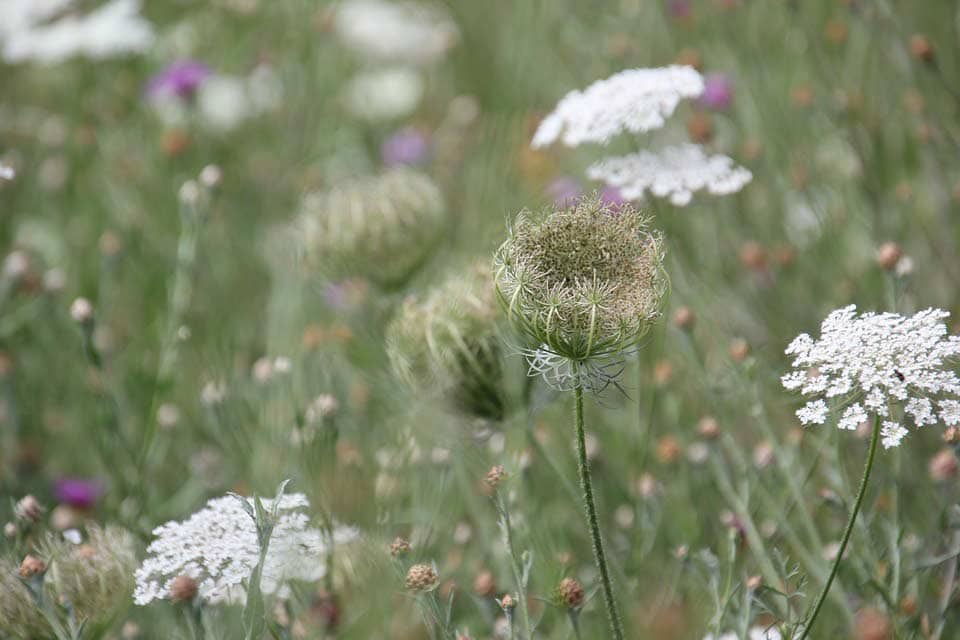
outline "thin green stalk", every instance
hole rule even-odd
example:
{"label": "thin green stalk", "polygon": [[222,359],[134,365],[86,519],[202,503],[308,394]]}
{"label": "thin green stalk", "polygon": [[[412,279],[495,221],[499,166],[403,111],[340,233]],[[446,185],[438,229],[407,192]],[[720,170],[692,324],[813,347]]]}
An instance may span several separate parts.
{"label": "thin green stalk", "polygon": [[[527,587],[526,572],[524,564],[515,547],[512,526],[508,510],[499,492],[494,491],[494,501],[500,517],[506,543],[510,557],[511,570],[514,575],[519,610],[524,633],[524,640],[532,640],[532,626],[527,604]],[[514,621],[511,613],[510,618],[511,638],[514,631]]]}
{"label": "thin green stalk", "polygon": [[615,596],[604,552],[601,534],[593,492],[589,461],[587,457],[583,410],[583,390],[579,386],[575,391],[575,422],[577,435],[578,465],[579,474],[588,525],[591,533],[594,556],[600,574],[605,602],[610,626],[615,640],[624,640],[623,625],[617,609]]}
{"label": "thin green stalk", "polygon": [[844,531],[838,551],[829,575],[804,626],[800,640],[806,640],[826,598],[832,583],[838,571],[845,550],[850,538],[865,495],[868,482],[875,458],[876,451],[879,440],[880,424],[880,419],[878,415],[875,420],[863,473],[853,507]]}

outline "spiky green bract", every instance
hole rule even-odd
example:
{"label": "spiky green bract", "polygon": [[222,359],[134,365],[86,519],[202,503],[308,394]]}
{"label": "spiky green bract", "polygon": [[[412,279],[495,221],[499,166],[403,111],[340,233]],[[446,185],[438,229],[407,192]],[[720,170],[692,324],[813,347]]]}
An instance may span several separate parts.
{"label": "spiky green bract", "polygon": [[497,306],[490,269],[487,265],[476,264],[455,272],[434,288],[422,294],[408,297],[386,330],[387,352],[394,372],[404,382],[418,391],[436,390],[446,396],[457,409],[469,415],[496,420],[503,419],[505,402],[501,381],[500,345],[496,333]]}
{"label": "spiky green bract", "polygon": [[364,276],[383,286],[395,286],[404,282],[427,257],[444,230],[447,217],[443,197],[438,187],[427,175],[405,168],[389,170],[378,177],[367,177],[345,182],[324,192],[310,194],[305,197],[295,229],[307,260],[325,270],[332,276]]}
{"label": "spiky green bract", "polygon": [[494,256],[494,272],[497,294],[515,328],[537,345],[576,363],[613,356],[636,345],[659,316],[667,288],[667,279],[663,266],[664,248],[660,235],[649,228],[650,219],[629,205],[608,206],[595,196],[580,201],[564,209],[534,213],[524,210],[508,230],[508,237]]}

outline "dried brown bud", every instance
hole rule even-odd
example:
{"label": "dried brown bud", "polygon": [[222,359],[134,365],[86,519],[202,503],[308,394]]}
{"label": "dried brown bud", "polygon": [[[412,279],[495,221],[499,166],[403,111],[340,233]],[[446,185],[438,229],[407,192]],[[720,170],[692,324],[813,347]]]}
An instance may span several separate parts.
{"label": "dried brown bud", "polygon": [[835,19],[828,21],[825,30],[825,36],[829,43],[836,45],[844,44],[847,40],[849,32],[848,26],[845,22]]}
{"label": "dried brown bud", "polygon": [[196,597],[198,590],[198,584],[194,579],[186,575],[178,575],[172,582],[170,588],[170,596],[172,601],[178,603],[186,603],[190,602]]}
{"label": "dried brown bud", "polygon": [[927,64],[935,64],[935,50],[927,37],[921,34],[916,34],[911,37],[909,44],[910,54],[918,60]]}
{"label": "dried brown bud", "polygon": [[410,553],[412,548],[410,542],[404,538],[397,536],[389,546],[390,554],[394,557],[402,557]]}
{"label": "dried brown bud", "polygon": [[23,578],[29,578],[45,572],[47,568],[46,562],[32,555],[26,555],[20,565],[18,573]]}
{"label": "dried brown bud", "polygon": [[484,570],[475,577],[473,584],[473,589],[476,595],[483,598],[488,598],[493,596],[496,591],[496,584],[493,575],[490,571]]}
{"label": "dried brown bud", "polygon": [[716,438],[720,432],[720,427],[718,421],[711,415],[701,417],[697,425],[697,431],[703,438],[710,439]]}
{"label": "dried brown bud", "polygon": [[879,247],[877,255],[877,261],[880,267],[888,271],[893,271],[903,254],[901,247],[896,242],[885,242]]}
{"label": "dried brown bud", "polygon": [[667,435],[658,440],[656,446],[656,458],[663,464],[672,464],[678,459],[681,453],[681,447],[677,439],[673,436]]}
{"label": "dried brown bud", "polygon": [[703,58],[701,53],[697,49],[689,48],[683,48],[678,54],[675,60],[676,65],[682,65],[691,66],[701,72],[703,68]]}
{"label": "dried brown bud", "polygon": [[701,144],[707,144],[714,138],[714,128],[712,118],[708,113],[702,112],[696,112],[687,120],[687,130],[689,138],[694,142]]}
{"label": "dried brown bud", "polygon": [[500,606],[504,611],[508,613],[512,612],[517,605],[516,599],[509,593],[504,595],[501,599],[497,601]]}
{"label": "dried brown bud", "polygon": [[942,437],[944,441],[949,444],[955,444],[960,442],[960,428],[956,427],[948,427],[944,432]]}
{"label": "dried brown bud", "polygon": [[493,490],[496,490],[499,484],[502,480],[507,475],[503,466],[504,465],[494,465],[488,472],[485,477],[485,481],[488,487]]}
{"label": "dried brown bud", "polygon": [[423,564],[417,564],[410,567],[406,576],[405,585],[406,589],[413,592],[426,592],[431,591],[437,587],[439,583],[439,577],[434,569],[431,565]]}
{"label": "dried brown bud", "polygon": [[663,386],[669,384],[673,377],[674,373],[674,368],[672,364],[669,360],[660,360],[655,365],[653,375],[654,381],[657,386]]}
{"label": "dried brown bud", "polygon": [[880,610],[868,607],[857,612],[854,625],[854,637],[858,640],[890,640],[892,637],[892,627],[891,622],[888,616]]}
{"label": "dried brown bud", "polygon": [[682,306],[676,310],[673,316],[673,324],[678,328],[682,330],[688,330],[692,328],[695,322],[695,314],[688,306]]}
{"label": "dried brown bud", "polygon": [[568,577],[563,579],[556,588],[555,593],[555,597],[558,605],[566,607],[570,609],[577,609],[581,607],[585,600],[585,592],[583,587],[577,580]]}
{"label": "dried brown bud", "polygon": [[16,518],[23,521],[34,523],[38,522],[45,510],[38,500],[32,495],[25,495],[15,506],[14,512]]}
{"label": "dried brown bud", "polygon": [[928,472],[931,479],[935,482],[943,482],[956,476],[958,469],[958,462],[957,457],[952,449],[947,448],[938,452],[929,460],[928,467]]}
{"label": "dried brown bud", "polygon": [[749,344],[745,339],[737,338],[731,342],[729,349],[730,357],[736,362],[742,362],[747,358],[750,352]]}
{"label": "dried brown bud", "polygon": [[763,271],[767,268],[768,262],[768,258],[766,250],[758,243],[754,241],[748,241],[741,246],[739,253],[739,258],[742,265],[746,268],[752,271]]}

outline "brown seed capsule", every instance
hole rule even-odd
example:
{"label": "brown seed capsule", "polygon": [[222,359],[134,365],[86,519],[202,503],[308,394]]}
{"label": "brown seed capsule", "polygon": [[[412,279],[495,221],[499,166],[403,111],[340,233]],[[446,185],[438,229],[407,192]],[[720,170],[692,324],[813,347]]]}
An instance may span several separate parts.
{"label": "brown seed capsule", "polygon": [[23,578],[29,578],[45,572],[47,567],[44,561],[32,555],[26,555],[20,565],[18,573]]}
{"label": "brown seed capsule", "polygon": [[559,604],[570,609],[577,609],[581,607],[585,600],[585,592],[583,586],[576,580],[570,577],[562,579],[556,589],[556,597]]}
{"label": "brown seed capsule", "polygon": [[409,541],[402,537],[398,536],[394,540],[389,546],[390,554],[394,557],[402,557],[410,553],[412,548]]}
{"label": "brown seed capsule", "polygon": [[485,570],[477,574],[473,582],[473,589],[476,595],[483,598],[488,598],[493,596],[496,591],[496,584],[493,575],[490,571]]}
{"label": "brown seed capsule", "polygon": [[677,460],[681,453],[681,448],[677,439],[668,435],[659,439],[656,445],[656,458],[663,464],[672,464]]}
{"label": "brown seed capsule", "polygon": [[714,134],[714,127],[712,119],[710,115],[704,112],[696,112],[687,120],[687,129],[689,138],[694,142],[700,144],[706,144],[713,140]]}
{"label": "brown seed capsule", "polygon": [[196,597],[198,589],[197,582],[189,576],[185,575],[178,575],[172,582],[170,588],[170,596],[172,601],[178,603],[185,603],[190,602]]}
{"label": "brown seed capsule", "polygon": [[885,242],[879,247],[877,255],[877,261],[880,267],[885,270],[890,271],[894,269],[901,258],[903,254],[901,247],[896,242]]}
{"label": "brown seed capsule", "polygon": [[931,64],[935,63],[935,52],[933,47],[929,40],[923,34],[916,34],[911,37],[909,44],[910,54],[918,60],[927,64]]}
{"label": "brown seed capsule", "polygon": [[423,564],[417,564],[410,567],[406,576],[405,585],[406,589],[413,592],[427,592],[436,588],[439,583],[439,577],[431,565]]}
{"label": "brown seed capsule", "polygon": [[739,252],[739,258],[742,265],[746,268],[752,271],[763,271],[767,268],[768,260],[767,253],[763,246],[756,242],[752,241],[748,241],[741,246]]}
{"label": "brown seed capsule", "polygon": [[492,490],[496,490],[502,479],[507,475],[503,466],[504,465],[494,465],[488,472],[485,477],[485,481],[488,487]]}

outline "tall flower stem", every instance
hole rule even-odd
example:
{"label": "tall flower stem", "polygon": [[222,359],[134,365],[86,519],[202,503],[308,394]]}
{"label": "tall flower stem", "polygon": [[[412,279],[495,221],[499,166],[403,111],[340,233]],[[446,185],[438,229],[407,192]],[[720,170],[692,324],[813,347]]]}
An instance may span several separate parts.
{"label": "tall flower stem", "polygon": [[595,561],[600,573],[605,603],[612,633],[615,640],[624,640],[624,634],[623,625],[617,609],[616,599],[605,556],[593,491],[589,461],[587,455],[583,411],[583,389],[578,386],[575,390],[575,421],[577,436],[578,464],[579,474],[588,526],[590,530]]}
{"label": "tall flower stem", "polygon": [[872,469],[879,440],[880,426],[880,417],[876,415],[873,428],[866,461],[856,498],[843,534],[836,558],[826,581],[805,624],[800,640],[805,640],[809,635],[813,625],[829,592],[832,583],[838,571],[845,550],[850,538],[865,495],[867,486]]}

